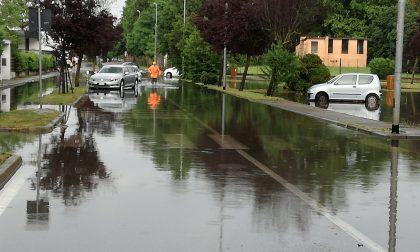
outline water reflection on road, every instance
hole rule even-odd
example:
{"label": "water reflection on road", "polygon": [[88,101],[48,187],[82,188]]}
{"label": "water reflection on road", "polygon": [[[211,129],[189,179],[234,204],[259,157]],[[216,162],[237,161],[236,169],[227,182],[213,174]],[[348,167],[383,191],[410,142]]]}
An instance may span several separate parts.
{"label": "water reflection on road", "polygon": [[[77,108],[71,108],[65,126],[56,128],[52,133],[39,136],[0,133],[0,147],[23,156],[24,164],[0,195],[0,208],[5,206],[1,198],[4,193],[15,191],[16,195],[0,214],[0,251],[27,251],[36,246],[45,251],[56,251],[58,247],[68,251],[265,251],[344,251],[364,251],[374,248],[402,251],[413,251],[420,245],[417,236],[420,221],[415,217],[420,208],[418,187],[420,166],[417,142],[402,141],[397,144],[284,111],[221,94],[195,85],[175,83],[156,86],[141,85],[139,97],[132,96],[129,89],[123,96],[94,91],[84,98]],[[62,243],[67,236],[79,242]]]}

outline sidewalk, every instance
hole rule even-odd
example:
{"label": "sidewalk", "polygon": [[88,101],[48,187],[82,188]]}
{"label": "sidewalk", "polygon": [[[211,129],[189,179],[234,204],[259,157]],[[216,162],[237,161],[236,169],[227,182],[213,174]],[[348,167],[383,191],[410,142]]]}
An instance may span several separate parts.
{"label": "sidewalk", "polygon": [[[29,83],[32,82],[39,81],[39,75],[34,75],[36,76],[30,76],[21,78],[17,78],[9,80],[3,80],[0,84],[0,90],[17,86],[23,85],[29,82]],[[42,75],[42,79],[45,79],[54,77],[59,76],[59,72],[56,71],[54,72],[45,73]]]}
{"label": "sidewalk", "polygon": [[395,134],[391,133],[392,123],[373,120],[341,113],[294,102],[283,99],[275,102],[267,101],[260,101],[261,103],[292,112],[317,119],[329,122],[337,125],[343,127],[357,131],[360,131],[365,133],[382,137],[392,140],[413,139],[420,140],[420,128],[410,127],[406,127],[400,124],[400,134]]}

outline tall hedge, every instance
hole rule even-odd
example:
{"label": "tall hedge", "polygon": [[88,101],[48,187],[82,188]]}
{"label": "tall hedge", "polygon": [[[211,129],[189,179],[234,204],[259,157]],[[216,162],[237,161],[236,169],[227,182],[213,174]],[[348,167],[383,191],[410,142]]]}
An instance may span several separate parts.
{"label": "tall hedge", "polygon": [[[21,51],[19,51],[14,55],[15,61],[15,69],[16,73],[20,73],[32,71],[38,71],[39,69],[39,57],[37,53]],[[51,70],[54,68],[55,64],[55,58],[51,55],[47,54],[43,54],[42,57],[42,69],[45,70]]]}

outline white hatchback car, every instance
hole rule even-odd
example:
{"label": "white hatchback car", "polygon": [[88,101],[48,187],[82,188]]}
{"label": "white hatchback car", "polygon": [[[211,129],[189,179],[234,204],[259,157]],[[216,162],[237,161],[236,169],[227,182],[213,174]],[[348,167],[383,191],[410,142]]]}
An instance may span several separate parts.
{"label": "white hatchback car", "polygon": [[347,101],[364,101],[370,104],[377,104],[381,96],[381,87],[379,79],[376,74],[354,73],[344,73],[337,76],[325,83],[315,85],[309,88],[308,93],[307,91],[309,101],[332,101],[336,100]]}
{"label": "white hatchback car", "polygon": [[168,78],[166,79],[171,79],[173,77],[179,77],[179,72],[177,68],[173,67],[172,67],[170,68],[169,68],[165,70],[164,71],[164,77]]}

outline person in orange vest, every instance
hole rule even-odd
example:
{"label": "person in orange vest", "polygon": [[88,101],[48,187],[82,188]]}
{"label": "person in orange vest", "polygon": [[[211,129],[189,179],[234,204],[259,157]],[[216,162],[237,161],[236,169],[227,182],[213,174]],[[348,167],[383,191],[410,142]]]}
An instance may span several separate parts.
{"label": "person in orange vest", "polygon": [[149,71],[152,83],[153,84],[155,85],[157,83],[157,79],[160,74],[161,74],[161,70],[158,65],[157,66],[155,60],[149,68],[148,67],[148,71]]}

